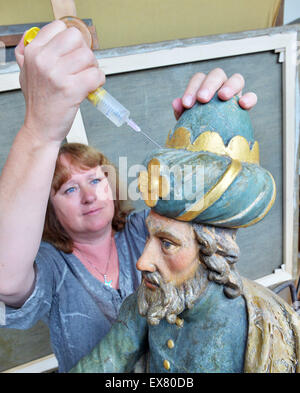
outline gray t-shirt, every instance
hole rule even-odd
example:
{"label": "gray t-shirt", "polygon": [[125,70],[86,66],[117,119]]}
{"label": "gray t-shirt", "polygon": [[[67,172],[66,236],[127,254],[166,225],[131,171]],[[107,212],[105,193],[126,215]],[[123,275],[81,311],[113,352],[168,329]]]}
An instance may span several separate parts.
{"label": "gray t-shirt", "polygon": [[141,274],[136,268],[136,263],[143,251],[148,233],[145,222],[149,209],[138,213],[129,214],[125,229],[115,234],[115,238],[119,259],[119,290],[106,286],[92,275],[85,267],[76,256],[59,251],[48,243],[42,242],[36,258],[36,282],[34,292],[21,308],[16,309],[6,306],[6,317],[5,328],[28,329],[41,319],[46,322],[50,330],[51,344],[58,361],[60,372],[65,372],[72,368],[82,357],[91,351],[94,347],[106,334],[117,317],[121,305],[124,299],[136,290],[140,282]]}

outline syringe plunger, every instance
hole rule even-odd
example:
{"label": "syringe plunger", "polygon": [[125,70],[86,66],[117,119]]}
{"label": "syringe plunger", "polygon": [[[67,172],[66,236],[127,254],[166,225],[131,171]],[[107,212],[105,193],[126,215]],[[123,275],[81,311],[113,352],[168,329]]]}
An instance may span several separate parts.
{"label": "syringe plunger", "polygon": [[88,95],[88,100],[100,111],[110,120],[117,126],[119,127],[125,123],[126,123],[133,129],[139,133],[140,129],[133,120],[129,119],[130,113],[124,106],[108,93],[103,87],[97,89]]}

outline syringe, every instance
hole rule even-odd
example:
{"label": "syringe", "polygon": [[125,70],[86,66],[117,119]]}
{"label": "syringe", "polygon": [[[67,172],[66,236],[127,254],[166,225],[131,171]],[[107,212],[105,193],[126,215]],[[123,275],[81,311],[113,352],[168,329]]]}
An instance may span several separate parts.
{"label": "syringe", "polygon": [[119,127],[125,123],[133,129],[133,130],[142,134],[149,140],[158,147],[161,148],[159,144],[153,140],[145,133],[141,129],[133,120],[129,118],[130,112],[119,102],[107,92],[104,88],[100,87],[88,95],[87,99],[100,111],[110,120],[118,127]]}
{"label": "syringe", "polygon": [[[146,137],[150,141],[158,147],[161,148],[161,146],[146,134],[141,129],[133,120],[129,118],[130,112],[103,88],[99,87],[88,95],[87,99],[101,112],[118,127],[119,127],[125,123],[129,126],[136,132],[140,133]],[[24,46],[28,45],[36,36],[40,30],[38,27],[33,27],[27,31],[24,37]]]}

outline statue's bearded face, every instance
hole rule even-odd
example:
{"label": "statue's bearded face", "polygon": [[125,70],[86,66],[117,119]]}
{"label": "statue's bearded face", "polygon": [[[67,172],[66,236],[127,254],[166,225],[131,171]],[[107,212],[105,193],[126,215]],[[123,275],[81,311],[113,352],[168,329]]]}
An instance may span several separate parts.
{"label": "statue's bearded face", "polygon": [[192,307],[193,303],[197,299],[207,286],[207,275],[203,266],[199,260],[199,245],[195,237],[194,230],[190,224],[173,220],[159,215],[151,211],[147,220],[147,225],[149,233],[149,237],[143,253],[137,263],[137,268],[143,272],[143,280],[138,293],[138,301],[140,314],[147,317],[149,323],[154,325],[159,323],[160,319],[165,317],[169,323],[174,323],[177,315],[181,313],[186,307]]}

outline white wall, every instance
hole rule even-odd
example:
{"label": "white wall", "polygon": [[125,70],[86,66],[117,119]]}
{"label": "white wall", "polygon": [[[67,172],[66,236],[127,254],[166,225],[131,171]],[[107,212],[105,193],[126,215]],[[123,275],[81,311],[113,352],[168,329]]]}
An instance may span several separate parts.
{"label": "white wall", "polygon": [[300,0],[285,0],[284,15],[284,24],[290,23],[296,19],[300,18]]}

